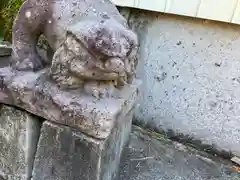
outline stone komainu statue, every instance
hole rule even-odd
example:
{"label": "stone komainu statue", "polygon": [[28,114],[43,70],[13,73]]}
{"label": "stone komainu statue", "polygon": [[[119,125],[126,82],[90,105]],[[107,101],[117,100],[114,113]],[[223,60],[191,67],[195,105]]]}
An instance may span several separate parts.
{"label": "stone komainu statue", "polygon": [[[20,9],[13,26],[13,43],[12,66],[18,70],[23,71],[31,70],[36,71],[50,64],[49,74],[51,79],[61,87],[73,89],[82,88],[96,96],[105,96],[111,93],[114,87],[118,87],[131,82],[134,77],[137,63],[136,56],[138,46],[138,42],[136,34],[130,30],[125,19],[120,14],[114,4],[108,0],[26,0]],[[36,47],[38,39],[41,34],[45,36],[54,53],[53,57],[48,62],[44,62],[39,55]]]}

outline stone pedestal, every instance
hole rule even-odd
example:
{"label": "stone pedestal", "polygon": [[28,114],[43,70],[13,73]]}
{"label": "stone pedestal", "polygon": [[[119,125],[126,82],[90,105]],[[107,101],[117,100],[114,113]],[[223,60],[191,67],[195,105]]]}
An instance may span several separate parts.
{"label": "stone pedestal", "polygon": [[130,133],[134,107],[138,96],[138,90],[140,83],[137,81],[130,85],[126,85],[123,89],[115,92],[114,97],[98,99],[91,96],[87,96],[81,92],[75,90],[69,91],[60,90],[55,84],[50,82],[47,75],[48,70],[43,70],[39,72],[23,72],[13,71],[10,67],[0,69],[1,88],[0,95],[0,102],[16,106],[43,118],[46,120],[43,124],[34,163],[34,169],[32,173],[32,180],[39,180],[111,180],[117,175],[122,150],[126,144]]}
{"label": "stone pedestal", "polygon": [[110,135],[105,140],[99,140],[86,135],[69,127],[62,125],[58,125],[50,122],[46,122],[43,124],[41,136],[39,142],[34,165],[33,176],[33,180],[56,180],[60,179],[67,180],[112,180],[117,174],[122,150],[126,144],[131,130],[132,114],[133,114],[132,110],[126,114],[119,117]]}
{"label": "stone pedestal", "polygon": [[35,155],[40,128],[39,122],[36,118],[32,116],[28,113],[9,106],[1,105],[0,112],[0,179],[7,180],[25,180],[30,179],[33,165],[33,160]]}

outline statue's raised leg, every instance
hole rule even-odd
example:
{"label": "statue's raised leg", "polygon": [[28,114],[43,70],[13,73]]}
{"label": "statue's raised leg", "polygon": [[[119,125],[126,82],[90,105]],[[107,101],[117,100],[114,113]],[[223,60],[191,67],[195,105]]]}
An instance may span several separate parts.
{"label": "statue's raised leg", "polygon": [[42,32],[41,25],[45,23],[45,19],[44,16],[47,12],[46,5],[40,6],[35,6],[35,4],[30,4],[32,3],[25,1],[19,12],[18,16],[14,22],[13,29],[13,35],[12,39],[13,45],[12,60],[12,64],[16,69],[21,70],[32,70],[34,71],[39,69],[43,67],[43,63],[38,53],[36,48],[37,42],[39,37]]}

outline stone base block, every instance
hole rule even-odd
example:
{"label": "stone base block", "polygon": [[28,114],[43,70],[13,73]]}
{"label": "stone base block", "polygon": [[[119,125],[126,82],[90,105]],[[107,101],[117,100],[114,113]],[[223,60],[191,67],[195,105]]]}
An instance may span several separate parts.
{"label": "stone base block", "polygon": [[36,150],[40,127],[39,122],[37,119],[26,112],[15,109],[17,108],[1,105],[0,112],[0,180],[26,180],[31,178],[31,174],[33,165],[33,162]]}
{"label": "stone base block", "polygon": [[12,48],[10,44],[6,42],[0,42],[0,57],[6,56],[10,56],[12,51]]}
{"label": "stone base block", "polygon": [[49,122],[43,123],[41,134],[36,155],[33,172],[33,180],[110,180],[114,179],[118,171],[122,151],[128,140],[130,134],[133,114],[133,110],[131,110],[126,114],[120,114],[117,119],[115,125],[110,134],[106,139],[97,139],[84,134],[70,127]]}

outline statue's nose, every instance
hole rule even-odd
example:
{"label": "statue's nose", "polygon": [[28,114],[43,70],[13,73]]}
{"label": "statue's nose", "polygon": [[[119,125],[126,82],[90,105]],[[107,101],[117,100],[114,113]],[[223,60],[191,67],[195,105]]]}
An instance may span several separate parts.
{"label": "statue's nose", "polygon": [[105,69],[108,71],[116,72],[117,73],[121,73],[125,71],[125,69],[123,61],[121,59],[117,58],[113,57],[115,58],[111,58],[106,61],[105,65]]}

